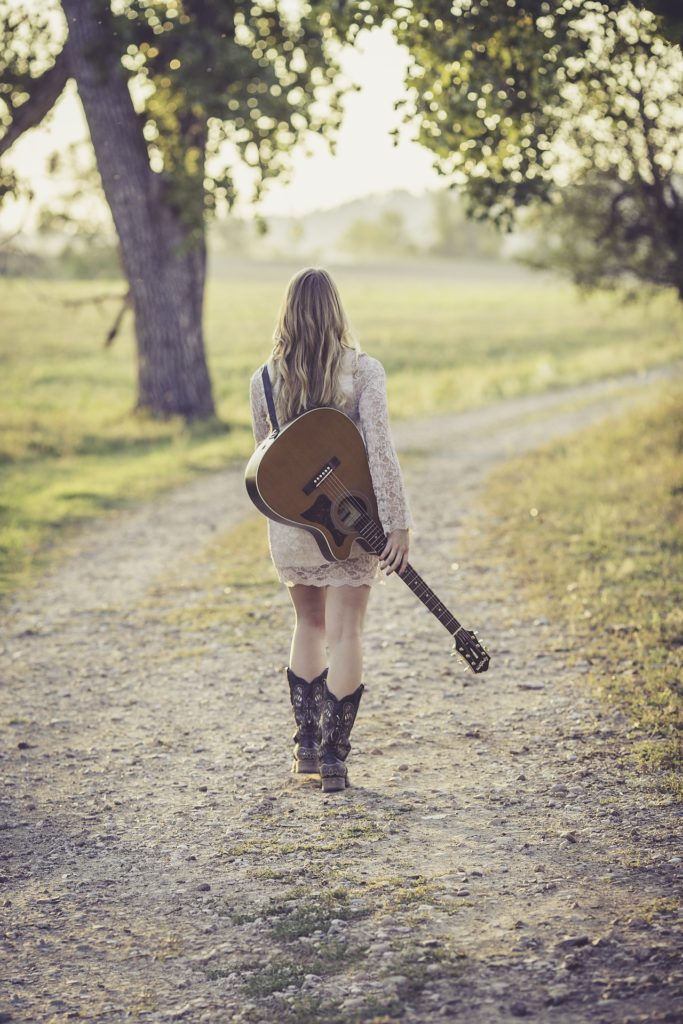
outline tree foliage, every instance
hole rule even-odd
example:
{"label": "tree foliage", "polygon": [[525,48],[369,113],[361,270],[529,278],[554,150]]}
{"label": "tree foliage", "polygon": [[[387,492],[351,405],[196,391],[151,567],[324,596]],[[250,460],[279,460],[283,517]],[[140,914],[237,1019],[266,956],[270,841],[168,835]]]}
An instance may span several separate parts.
{"label": "tree foliage", "polygon": [[652,200],[640,190],[617,180],[611,174],[595,171],[588,174],[578,183],[565,186],[550,203],[533,210],[526,223],[534,238],[521,259],[529,265],[542,270],[554,269],[570,277],[583,289],[618,288],[633,291],[636,285],[675,287],[683,300],[680,251],[671,241],[670,230],[676,222],[667,223],[651,208]]}
{"label": "tree foliage", "polygon": [[543,266],[554,266],[570,274],[582,287],[609,287],[641,281],[645,284],[674,287],[683,300],[683,61],[680,53],[649,33],[649,16],[623,14],[619,32],[616,28],[592,41],[595,84],[588,97],[579,91],[568,99],[568,125],[562,137],[567,155],[566,180],[550,192],[549,202],[537,208],[535,215],[538,250],[532,260]]}
{"label": "tree foliage", "polygon": [[[312,0],[297,14],[295,5],[282,6],[270,0],[100,0],[102,17],[111,21],[110,37],[126,70],[152,168],[163,185],[168,203],[194,225],[221,204],[230,205],[236,194],[236,169],[241,162],[251,168],[256,191],[268,179],[286,173],[288,152],[309,130],[333,134],[341,118],[338,68],[332,49],[338,34],[329,3]],[[65,49],[66,25],[56,2],[39,9],[0,0],[0,26],[3,42],[0,48],[0,124],[6,129],[0,153],[22,132],[48,114],[68,76],[68,45]]]}
{"label": "tree foliage", "polygon": [[464,188],[473,214],[510,225],[516,210],[548,195],[558,182],[558,168],[567,161],[567,147],[574,119],[596,108],[603,117],[605,100],[630,89],[629,81],[616,80],[608,64],[609,55],[639,49],[658,58],[667,48],[660,35],[660,21],[650,12],[639,14],[628,4],[595,0],[565,0],[559,4],[541,0],[430,0],[425,4],[391,5],[398,38],[410,51],[408,81],[412,94],[405,115],[417,125],[418,140],[435,154],[437,166],[450,180]]}
{"label": "tree foliage", "polygon": [[[573,230],[596,242],[591,264],[597,268],[613,237],[616,246],[608,275],[594,278],[598,284],[621,276],[642,275],[650,264],[645,280],[655,280],[654,261],[643,253],[660,251],[661,282],[683,287],[682,115],[683,58],[678,44],[683,33],[683,10],[675,0],[431,0],[423,3],[399,0],[366,6],[376,17],[391,16],[397,38],[410,52],[405,119],[416,127],[417,139],[434,153],[436,166],[463,195],[470,215],[510,228],[521,210],[550,205],[553,218],[571,218]],[[581,195],[590,206],[584,218],[579,215]],[[629,243],[638,251],[630,261],[623,258]],[[587,279],[585,264],[576,275]]]}

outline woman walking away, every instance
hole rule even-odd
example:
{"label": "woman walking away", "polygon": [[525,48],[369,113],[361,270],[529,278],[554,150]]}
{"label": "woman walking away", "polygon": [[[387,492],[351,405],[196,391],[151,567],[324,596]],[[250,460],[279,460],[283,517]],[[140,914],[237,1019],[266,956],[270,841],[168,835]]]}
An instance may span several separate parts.
{"label": "woman walking away", "polygon": [[253,430],[257,445],[270,433],[266,389],[269,381],[279,426],[316,407],[334,407],[349,416],[359,428],[364,439],[379,515],[388,542],[380,556],[366,552],[355,541],[347,561],[325,561],[313,537],[306,530],[268,521],[270,550],[280,581],[288,587],[296,615],[287,675],[296,724],[293,771],[302,774],[320,773],[323,791],[343,790],[349,781],[345,762],[350,749],[349,739],[362,695],[362,631],[371,586],[378,582],[380,569],[401,573],[407,564],[411,518],[388,420],[385,374],[381,362],[362,352],[352,334],[336,287],[327,271],[307,268],[295,275],[287,288],[274,335],[274,345],[264,381],[262,366],[252,376],[250,390]]}

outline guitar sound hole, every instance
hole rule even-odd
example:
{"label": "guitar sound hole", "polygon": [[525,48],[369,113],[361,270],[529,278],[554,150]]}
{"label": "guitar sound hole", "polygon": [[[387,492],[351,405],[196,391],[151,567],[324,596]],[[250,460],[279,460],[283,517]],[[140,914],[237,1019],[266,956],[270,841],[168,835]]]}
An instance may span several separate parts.
{"label": "guitar sound hole", "polygon": [[353,492],[334,502],[332,509],[332,518],[336,527],[346,533],[358,532],[359,526],[358,520],[364,514],[368,514],[369,504],[365,496],[357,492]]}

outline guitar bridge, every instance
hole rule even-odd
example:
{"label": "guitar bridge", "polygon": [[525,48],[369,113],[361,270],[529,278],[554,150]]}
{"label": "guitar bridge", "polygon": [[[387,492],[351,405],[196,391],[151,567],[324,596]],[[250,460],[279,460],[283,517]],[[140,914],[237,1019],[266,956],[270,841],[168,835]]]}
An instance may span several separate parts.
{"label": "guitar bridge", "polygon": [[310,522],[320,524],[326,527],[329,531],[337,546],[341,546],[345,538],[345,533],[338,528],[335,523],[333,518],[332,503],[326,494],[319,494],[312,506],[301,513],[302,517]]}
{"label": "guitar bridge", "polygon": [[340,460],[335,456],[333,456],[307,483],[303,488],[304,494],[309,495],[321,485],[327,478],[340,464]]}

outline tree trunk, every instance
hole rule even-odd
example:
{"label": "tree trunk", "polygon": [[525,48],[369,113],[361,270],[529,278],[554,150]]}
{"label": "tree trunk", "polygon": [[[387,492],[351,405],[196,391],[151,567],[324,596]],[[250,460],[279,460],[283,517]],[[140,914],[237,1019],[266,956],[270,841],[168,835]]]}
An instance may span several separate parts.
{"label": "tree trunk", "polygon": [[[206,265],[206,246],[202,223],[191,231],[164,200],[161,177],[151,170],[141,124],[130,95],[108,0],[61,0],[69,26],[69,58],[87,120],[104,189],[115,222],[134,312],[138,357],[138,407],[159,416],[180,415],[188,419],[209,417],[215,412],[203,341],[202,318]],[[197,187],[204,187],[200,175]]]}

